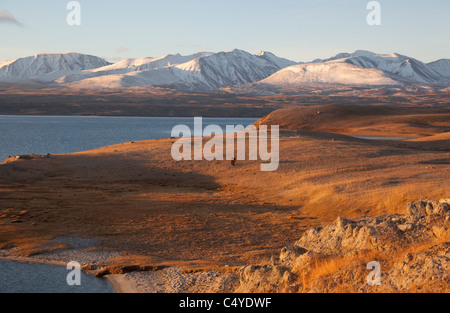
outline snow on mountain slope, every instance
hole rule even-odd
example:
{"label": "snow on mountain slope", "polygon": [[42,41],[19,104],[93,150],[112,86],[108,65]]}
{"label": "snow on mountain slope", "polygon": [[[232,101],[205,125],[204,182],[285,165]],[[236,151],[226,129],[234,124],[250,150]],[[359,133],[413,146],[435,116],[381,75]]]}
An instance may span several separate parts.
{"label": "snow on mountain slope", "polygon": [[369,85],[367,86],[380,85],[386,85],[410,83],[417,84],[442,82],[448,80],[434,68],[440,67],[445,72],[445,62],[441,62],[432,66],[427,65],[422,62],[412,58],[398,54],[377,54],[369,51],[359,50],[352,53],[341,53],[327,59],[317,59],[310,63],[289,67],[260,82],[263,84],[280,86],[284,85],[289,86],[315,84],[321,83],[328,84]]}
{"label": "snow on mountain slope", "polygon": [[[55,82],[62,84],[66,84],[71,83],[85,79],[88,79],[101,76],[112,75],[118,75],[141,71],[161,68],[184,63],[193,60],[197,58],[211,55],[213,53],[205,52],[202,52],[187,56],[181,56],[180,54],[172,55],[170,54],[162,57],[148,58],[126,59],[113,64],[83,72],[72,73],[60,78]],[[109,81],[107,79],[92,80],[96,82]]]}
{"label": "snow on mountain slope", "polygon": [[370,68],[382,70],[392,75],[394,75],[393,78],[401,81],[403,80],[409,83],[430,83],[439,82],[444,79],[441,75],[421,61],[405,56],[398,54],[392,54],[386,55],[363,51],[358,51],[351,55],[353,56],[347,58],[346,61],[351,64],[367,68]]}
{"label": "snow on mountain slope", "polygon": [[434,71],[447,78],[450,79],[450,59],[442,59],[427,64],[428,66],[429,67],[433,69]]}
{"label": "snow on mountain slope", "polygon": [[297,64],[299,63],[297,63],[287,59],[278,57],[272,53],[270,52],[264,51],[262,51],[257,54],[258,57],[268,60],[268,61],[273,63],[279,67],[281,69]]}
{"label": "snow on mountain slope", "polygon": [[93,69],[88,72],[93,73],[98,73],[98,75],[107,74],[113,75],[116,74],[121,74],[137,70],[137,68],[143,65],[151,63],[159,58],[154,58],[144,57],[146,58],[129,59],[125,59],[113,64]]}
{"label": "snow on mountain slope", "polygon": [[130,76],[125,74],[113,74],[111,75],[99,76],[95,77],[87,78],[65,84],[66,87],[80,89],[88,89],[111,88],[122,88],[148,85],[147,81],[134,76]]}
{"label": "snow on mountain slope", "polygon": [[353,53],[340,53],[332,57],[325,59],[316,59],[313,61],[308,63],[322,63],[334,60],[336,60],[353,57],[363,57],[361,56],[370,57],[377,56],[377,54],[369,51],[362,50],[358,50]]}
{"label": "snow on mountain slope", "polygon": [[211,89],[205,80],[200,71],[188,70],[188,68],[175,66],[168,67],[158,68],[150,70],[136,71],[124,74],[108,75],[89,78],[73,82],[65,85],[65,87],[86,89],[87,88],[119,88],[139,86],[159,86],[173,88],[183,90],[202,91]]}
{"label": "snow on mountain slope", "polygon": [[[287,63],[282,59],[279,60],[274,54],[270,59],[248,53],[244,51],[235,49],[231,51],[211,54],[205,53],[199,56],[195,55],[184,58],[192,60],[179,64],[169,64],[166,58],[163,62],[167,62],[166,66],[156,67],[140,65],[135,71],[125,73],[115,77],[112,84],[111,79],[103,78],[94,79],[91,77],[85,81],[81,81],[76,84],[66,78],[62,83],[71,83],[70,86],[82,88],[90,86],[99,88],[103,87],[120,86],[124,87],[128,86],[134,82],[139,85],[147,85],[162,86],[186,90],[192,90],[209,91],[224,87],[240,85],[261,80],[273,74],[282,68],[275,63]],[[183,57],[177,54],[170,62],[181,62]],[[95,72],[102,72],[102,69],[96,69]],[[87,75],[93,74],[92,70]]]}
{"label": "snow on mountain slope", "polygon": [[93,69],[111,64],[101,58],[89,55],[74,53],[67,53],[49,54],[45,53],[29,57],[16,59],[16,60],[0,63],[0,78],[11,79],[36,79],[46,81],[50,81],[67,73]]}
{"label": "snow on mountain slope", "polygon": [[228,86],[234,86],[259,81],[273,74],[282,68],[278,66],[278,65],[264,58],[249,53],[242,50],[235,49],[227,52],[220,52],[207,57],[201,58],[195,61],[199,63],[195,65],[195,69],[200,69],[204,82],[212,89],[220,88]]}
{"label": "snow on mountain slope", "polygon": [[162,57],[150,58],[129,59],[123,60],[117,63],[107,66],[101,68],[97,68],[90,71],[91,72],[106,74],[111,74],[113,73],[118,74],[130,72],[137,71],[160,68],[173,65],[176,65],[188,62],[197,58],[208,56],[212,54],[208,52],[201,52],[192,55],[184,56],[179,54],[173,55],[170,54]]}
{"label": "snow on mountain slope", "polygon": [[67,87],[78,88],[116,88],[140,86],[170,86],[176,84],[188,83],[181,80],[181,78],[176,75],[174,67],[166,67],[164,68],[159,68],[151,70],[136,71],[124,74],[106,75],[89,78],[66,84]]}
{"label": "snow on mountain slope", "polygon": [[450,60],[441,60],[427,64],[415,59],[398,54],[378,54],[368,51],[359,50],[352,53],[342,53],[327,59],[317,59],[309,63],[297,63],[277,56],[269,52],[261,52],[255,55],[236,49],[231,51],[215,53],[202,52],[186,56],[178,54],[152,58],[128,59],[112,64],[98,57],[74,53],[54,54],[43,54],[0,63],[0,81],[32,80],[55,85],[78,88],[116,88],[138,86],[157,86],[192,91],[210,91],[222,88],[250,84],[263,86],[263,84],[280,86],[284,85],[333,84],[363,85],[372,86],[399,84],[419,84],[446,83],[450,82]]}
{"label": "snow on mountain slope", "polygon": [[390,78],[382,70],[364,68],[350,64],[342,60],[334,60],[321,63],[313,63],[296,65],[288,67],[257,83],[279,87],[285,86],[288,87],[307,85],[327,84],[366,85],[374,86],[383,85],[393,85],[398,83]]}

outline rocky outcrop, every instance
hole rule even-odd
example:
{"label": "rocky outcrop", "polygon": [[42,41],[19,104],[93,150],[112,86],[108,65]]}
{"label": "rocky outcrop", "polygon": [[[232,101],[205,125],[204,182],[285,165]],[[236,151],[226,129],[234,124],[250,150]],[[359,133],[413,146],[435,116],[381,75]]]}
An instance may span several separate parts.
{"label": "rocky outcrop", "polygon": [[[438,201],[424,200],[408,203],[406,215],[385,215],[371,218],[347,219],[340,217],[332,224],[310,229],[293,246],[283,248],[278,258],[265,265],[245,267],[241,269],[239,292],[289,292],[322,291],[329,292],[347,290],[369,291],[374,290],[363,282],[364,277],[368,272],[364,264],[356,263],[356,267],[339,270],[335,273],[329,271],[327,284],[323,284],[323,275],[314,282],[314,278],[306,286],[303,273],[311,272],[312,268],[324,260],[329,260],[329,264],[340,261],[345,264],[345,260],[351,261],[353,256],[370,253],[384,256],[383,286],[376,291],[409,291],[413,289],[438,292],[450,290],[449,266],[450,254],[449,230],[450,226],[450,198]],[[353,278],[346,281],[343,276]],[[319,288],[314,288],[315,283]]]}
{"label": "rocky outcrop", "polygon": [[407,215],[386,215],[373,218],[365,218],[357,220],[351,220],[339,217],[334,224],[329,225],[322,227],[317,227],[309,230],[297,241],[295,245],[317,253],[326,254],[341,255],[363,250],[393,251],[397,249],[399,245],[405,246],[428,241],[436,237],[435,231],[441,229],[443,223],[449,220],[450,212],[450,199],[444,199],[440,201],[423,200],[410,203],[407,206]]}
{"label": "rocky outcrop", "polygon": [[[124,274],[132,272],[149,272],[158,271],[162,270],[166,268],[166,266],[156,266],[150,265],[146,266],[142,265],[111,265],[103,267],[96,271],[95,276],[100,278],[101,277],[105,277],[103,276],[114,274]],[[95,270],[95,267],[91,266],[89,266],[82,269],[86,270]]]}
{"label": "rocky outcrop", "polygon": [[390,283],[398,290],[407,290],[414,286],[421,286],[425,284],[435,284],[435,287],[440,289],[435,291],[442,291],[449,292],[450,279],[449,275],[450,271],[449,260],[450,262],[450,242],[444,242],[415,253],[409,253],[400,261],[395,264],[390,274],[391,277],[402,279],[390,279]]}
{"label": "rocky outcrop", "polygon": [[28,161],[31,160],[43,159],[50,158],[51,156],[50,154],[44,155],[39,155],[32,154],[28,155],[22,155],[10,156],[4,160],[2,164],[6,164],[16,162],[22,160]]}
{"label": "rocky outcrop", "polygon": [[407,209],[407,213],[409,217],[412,221],[416,222],[423,218],[427,216],[438,215],[445,215],[448,217],[448,213],[450,210],[450,199],[446,198],[448,199],[443,199],[439,201],[429,201],[431,200],[423,201],[424,200],[413,202],[408,204]]}

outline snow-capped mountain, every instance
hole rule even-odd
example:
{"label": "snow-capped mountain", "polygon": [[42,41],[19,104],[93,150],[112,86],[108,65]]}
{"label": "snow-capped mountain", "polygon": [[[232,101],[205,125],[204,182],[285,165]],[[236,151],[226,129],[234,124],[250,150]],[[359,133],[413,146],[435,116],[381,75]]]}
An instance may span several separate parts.
{"label": "snow-capped mountain", "polygon": [[236,49],[228,52],[210,53],[202,53],[185,57],[179,55],[153,59],[126,60],[113,65],[84,72],[84,78],[78,73],[61,78],[57,82],[66,84],[70,82],[69,86],[81,88],[90,87],[101,87],[114,88],[151,85],[187,90],[209,91],[230,86],[237,86],[262,80],[278,71],[284,67],[296,63],[270,54],[264,53],[255,55]]}
{"label": "snow-capped mountain", "polygon": [[105,74],[120,74],[135,71],[147,70],[152,69],[160,68],[173,65],[176,65],[188,62],[197,58],[208,56],[212,54],[208,52],[201,52],[192,55],[186,56],[181,56],[180,54],[172,55],[171,54],[161,57],[149,58],[127,59],[123,60],[111,65],[95,69],[90,72]]}
{"label": "snow-capped mountain", "polygon": [[434,71],[447,78],[450,79],[450,59],[440,59],[442,60],[435,61],[427,64],[428,66],[429,67],[434,70]]}
{"label": "snow-capped mountain", "polygon": [[129,59],[112,64],[99,57],[74,53],[43,54],[0,63],[0,81],[32,80],[41,83],[72,88],[119,88],[139,86],[152,86],[190,91],[212,91],[229,87],[237,87],[245,85],[261,88],[265,86],[284,87],[318,85],[358,85],[371,86],[450,83],[450,60],[444,59],[426,64],[416,59],[398,54],[378,54],[368,51],[359,50],[353,53],[342,53],[327,59],[317,59],[308,63],[297,63],[264,51],[256,54],[236,49],[231,51],[214,53],[202,52],[186,56],[169,54],[162,57]]}
{"label": "snow-capped mountain", "polygon": [[[157,69],[169,66],[181,64],[193,60],[197,58],[211,55],[213,53],[205,52],[201,52],[187,56],[181,56],[180,54],[172,55],[171,54],[161,57],[149,58],[151,57],[132,59],[126,59],[116,63],[86,71],[81,72],[71,73],[56,80],[57,83],[64,84],[71,83],[96,77],[108,76],[112,75],[113,76],[146,70]],[[100,79],[92,80],[89,82],[101,82],[112,81],[108,78],[106,79]]]}
{"label": "snow-capped mountain", "polygon": [[198,59],[178,68],[189,71],[194,70],[200,72],[204,83],[214,89],[230,86],[241,85],[262,80],[283,68],[272,60],[267,59],[263,57],[251,54],[242,50],[237,49],[227,52],[220,52],[207,57]]}
{"label": "snow-capped mountain", "polygon": [[257,54],[258,58],[259,57],[267,60],[275,64],[280,68],[282,69],[283,68],[297,64],[299,63],[297,63],[287,59],[278,57],[272,53],[270,52],[264,51],[262,51]]}
{"label": "snow-capped mountain", "polygon": [[378,86],[383,85],[406,84],[423,84],[449,82],[448,75],[449,64],[448,60],[441,60],[433,63],[427,64],[413,58],[397,54],[378,54],[368,51],[359,50],[353,53],[342,53],[327,59],[317,59],[312,62],[288,67],[257,83],[279,87],[289,87],[316,84],[332,84]]}
{"label": "snow-capped mountain", "polygon": [[0,63],[0,78],[7,79],[34,79],[46,81],[51,81],[56,77],[69,73],[97,68],[111,64],[104,59],[94,56],[75,53],[63,53],[53,54],[45,53],[43,54],[37,54],[37,55]]}
{"label": "snow-capped mountain", "polygon": [[338,84],[347,85],[364,85],[368,86],[391,85],[397,84],[397,82],[391,78],[384,72],[380,70],[364,68],[339,60],[326,61],[328,62],[303,64],[291,66],[281,70],[273,75],[257,83],[279,87],[291,87],[303,85],[312,85],[325,84],[334,85]]}
{"label": "snow-capped mountain", "polygon": [[404,81],[408,83],[433,83],[443,81],[443,76],[422,62],[413,58],[394,53],[395,54],[377,54],[366,51],[357,51],[345,60],[347,62],[361,67],[368,68],[379,69],[391,75],[395,80]]}

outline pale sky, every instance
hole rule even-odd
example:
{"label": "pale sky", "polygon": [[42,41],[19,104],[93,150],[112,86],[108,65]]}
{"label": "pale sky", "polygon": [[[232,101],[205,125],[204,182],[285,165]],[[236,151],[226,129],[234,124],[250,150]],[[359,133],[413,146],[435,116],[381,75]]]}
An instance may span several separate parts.
{"label": "pale sky", "polygon": [[65,20],[69,11],[65,8],[69,0],[0,0],[0,60],[7,60],[43,52],[76,52],[90,54],[113,60],[124,58],[153,57],[178,53],[185,55],[201,51],[220,52],[238,48],[254,53],[264,50],[295,61],[310,61],[316,58],[327,58],[341,52],[352,52],[356,50],[368,50],[380,53],[401,53],[428,62],[443,58],[450,58],[450,0],[381,0],[381,26],[369,26],[366,20],[369,13],[367,9],[368,0],[229,0],[225,1],[203,0],[79,0],[81,7],[81,26],[69,26]]}

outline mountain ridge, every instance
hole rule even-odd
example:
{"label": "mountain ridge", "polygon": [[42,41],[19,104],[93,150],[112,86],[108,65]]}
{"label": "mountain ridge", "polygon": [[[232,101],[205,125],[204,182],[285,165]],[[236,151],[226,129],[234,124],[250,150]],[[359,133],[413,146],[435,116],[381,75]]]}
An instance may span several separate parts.
{"label": "mountain ridge", "polygon": [[74,72],[92,69],[97,67],[109,65],[110,63],[103,59],[92,55],[83,54],[72,52],[66,53],[43,53],[32,56],[26,57],[0,63],[0,78],[32,79],[45,77],[45,75],[64,72]]}
{"label": "mountain ridge", "polygon": [[277,88],[303,86],[340,85],[371,86],[450,83],[450,59],[443,59],[428,63],[396,53],[388,54],[379,54],[364,50],[357,50],[352,53],[340,53],[327,59],[317,59],[310,62],[296,62],[277,56],[269,51],[262,51],[256,54],[252,54],[243,50],[235,49],[230,51],[212,52],[200,52],[185,56],[178,54],[168,54],[164,56],[125,59],[115,63],[111,63],[100,57],[72,52],[64,53],[45,53],[9,61],[0,62],[0,82],[29,80],[49,85],[84,89],[107,88],[125,88],[137,86],[151,86],[188,91],[214,91],[229,87],[254,86],[261,88],[268,86]]}

